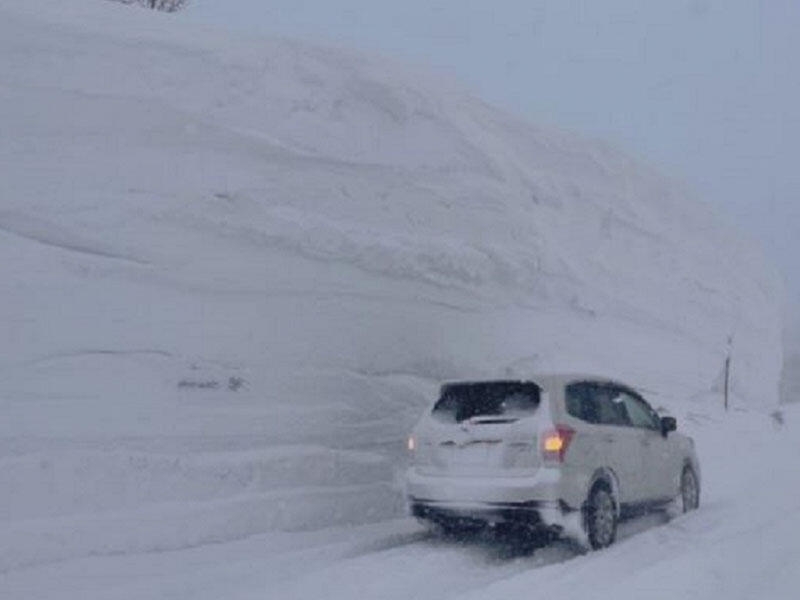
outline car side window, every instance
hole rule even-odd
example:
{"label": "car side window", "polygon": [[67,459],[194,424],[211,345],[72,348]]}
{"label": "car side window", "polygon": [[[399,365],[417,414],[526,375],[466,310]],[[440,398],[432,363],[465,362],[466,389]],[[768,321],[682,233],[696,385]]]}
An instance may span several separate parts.
{"label": "car side window", "polygon": [[588,423],[607,425],[627,426],[631,424],[624,404],[622,391],[615,386],[597,382],[586,381],[569,384],[566,389],[566,407],[568,414]]}
{"label": "car side window", "polygon": [[597,411],[597,406],[594,398],[593,389],[596,385],[589,382],[578,382],[567,385],[565,392],[566,407],[567,413],[576,418],[589,423],[598,423],[599,419]]}
{"label": "car side window", "polygon": [[637,427],[656,430],[660,428],[660,420],[655,412],[644,400],[629,392],[623,392],[622,401],[625,407],[632,426]]}
{"label": "car side window", "polygon": [[595,401],[598,408],[599,422],[604,425],[627,426],[631,424],[624,402],[624,392],[616,386],[612,385],[599,385],[595,387]]}

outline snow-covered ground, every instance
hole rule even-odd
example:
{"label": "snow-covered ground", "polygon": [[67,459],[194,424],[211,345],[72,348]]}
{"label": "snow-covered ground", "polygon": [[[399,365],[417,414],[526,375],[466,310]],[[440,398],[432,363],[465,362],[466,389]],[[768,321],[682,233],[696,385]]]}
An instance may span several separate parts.
{"label": "snow-covered ground", "polygon": [[[617,543],[608,550],[579,556],[570,546],[559,543],[533,552],[519,552],[505,540],[488,538],[461,545],[432,536],[408,519],[306,532],[269,532],[226,543],[209,543],[173,551],[109,551],[26,568],[8,568],[0,577],[3,598],[70,598],[93,599],[189,598],[195,599],[240,598],[310,599],[323,598],[439,599],[444,598],[523,598],[556,596],[566,598],[661,598],[746,599],[764,596],[779,599],[795,598],[800,576],[797,566],[800,556],[800,474],[795,464],[800,447],[800,411],[792,405],[784,415],[784,423],[747,411],[694,413],[685,425],[696,437],[704,465],[704,498],[700,511],[669,521],[657,514],[624,523]],[[128,529],[149,527],[149,519],[129,514]]]}
{"label": "snow-covered ground", "polygon": [[[749,598],[754,586],[782,599],[797,581],[800,478],[793,460],[800,448],[800,413],[789,407],[782,426],[774,417],[781,365],[781,286],[759,252],[663,177],[600,144],[532,126],[477,101],[451,83],[381,60],[279,40],[244,38],[188,25],[180,19],[100,1],[0,0],[0,479],[0,598],[248,598],[520,596],[534,589],[574,595],[649,597]],[[445,378],[524,375],[547,369],[592,370],[630,381],[696,436],[705,476],[701,511],[666,523],[656,516],[629,523],[620,545],[602,553],[579,557],[565,544],[522,555],[486,539],[464,547],[431,537],[404,516],[401,488],[404,435]],[[720,412],[721,373],[730,338],[733,364],[733,410]]]}

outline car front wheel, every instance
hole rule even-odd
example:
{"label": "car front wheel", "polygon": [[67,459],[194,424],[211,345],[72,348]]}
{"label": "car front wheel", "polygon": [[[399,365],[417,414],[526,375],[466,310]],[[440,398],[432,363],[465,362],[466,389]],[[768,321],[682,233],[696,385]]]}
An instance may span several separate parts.
{"label": "car front wheel", "polygon": [[681,476],[681,485],[680,490],[681,494],[682,508],[684,513],[698,508],[699,504],[699,483],[696,475],[692,468],[687,465],[684,469]]}

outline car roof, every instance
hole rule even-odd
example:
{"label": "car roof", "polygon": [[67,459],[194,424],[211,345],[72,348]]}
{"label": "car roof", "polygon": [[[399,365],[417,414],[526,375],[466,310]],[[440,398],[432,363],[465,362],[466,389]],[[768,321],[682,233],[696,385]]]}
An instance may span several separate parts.
{"label": "car roof", "polygon": [[493,378],[469,380],[456,380],[444,382],[442,386],[453,385],[463,385],[494,382],[509,382],[513,381],[537,383],[540,387],[550,389],[567,385],[574,382],[583,381],[614,383],[623,383],[611,377],[591,373],[573,372],[551,372],[549,373],[536,373],[529,376],[514,376],[502,378]]}

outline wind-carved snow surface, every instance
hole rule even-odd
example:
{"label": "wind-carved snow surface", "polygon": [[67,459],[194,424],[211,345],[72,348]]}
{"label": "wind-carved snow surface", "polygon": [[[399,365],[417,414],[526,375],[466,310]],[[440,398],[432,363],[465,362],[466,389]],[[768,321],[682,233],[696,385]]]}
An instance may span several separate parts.
{"label": "wind-carved snow surface", "polygon": [[[734,409],[760,412],[776,403],[781,363],[779,281],[756,249],[666,179],[601,144],[533,126],[477,101],[459,88],[382,60],[280,40],[249,39],[187,26],[182,20],[109,2],[0,1],[0,424],[0,571],[19,598],[40,572],[55,578],[62,562],[111,566],[101,558],[221,546],[231,555],[258,547],[235,541],[261,534],[263,544],[306,548],[308,565],[323,564],[350,533],[317,534],[324,527],[358,525],[367,537],[419,535],[409,524],[361,526],[403,516],[401,484],[403,437],[445,379],[524,376],[546,370],[592,371],[630,381],[679,418],[715,411],[729,336],[732,340]],[[125,591],[147,597],[187,584],[179,580]],[[268,572],[280,580],[282,557]]]}

